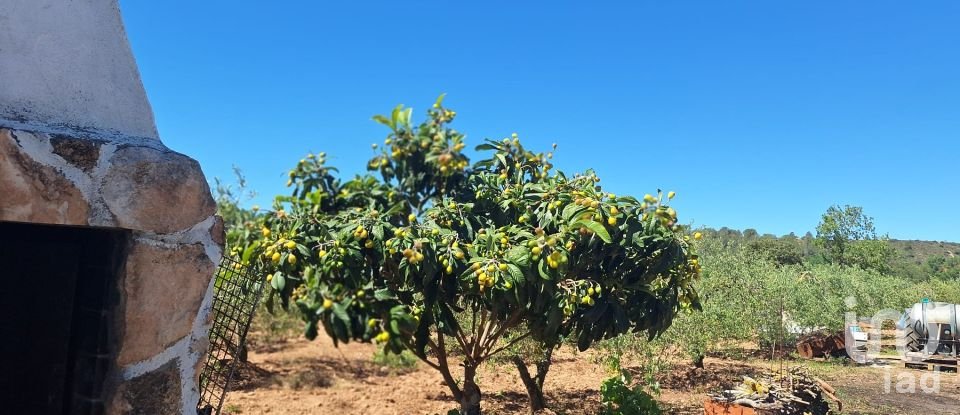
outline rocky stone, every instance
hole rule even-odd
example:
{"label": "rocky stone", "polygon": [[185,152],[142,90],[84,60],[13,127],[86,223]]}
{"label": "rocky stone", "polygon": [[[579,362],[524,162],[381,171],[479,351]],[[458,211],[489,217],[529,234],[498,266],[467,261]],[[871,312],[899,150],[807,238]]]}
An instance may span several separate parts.
{"label": "rocky stone", "polygon": [[224,223],[223,218],[218,215],[214,217],[214,224],[211,226],[210,231],[211,240],[219,246],[224,246],[226,237]]}
{"label": "rocky stone", "polygon": [[122,385],[115,396],[108,413],[130,415],[147,415],[180,414],[182,410],[182,402],[180,384],[180,376],[177,361],[173,360],[154,371],[149,372],[127,382]]}
{"label": "rocky stone", "polygon": [[100,148],[104,141],[92,139],[77,138],[65,135],[55,134],[50,137],[50,142],[53,148],[54,153],[60,156],[69,163],[88,173],[90,173],[97,164],[100,156]]}
{"label": "rocky stone", "polygon": [[[0,196],[0,220],[52,224],[87,225],[90,206],[79,189],[59,171],[49,166],[42,165],[22,151],[15,131],[0,128]],[[32,135],[24,134],[22,139],[36,139]]]}
{"label": "rocky stone", "polygon": [[122,295],[126,300],[123,306],[123,333],[117,363],[121,367],[144,360],[158,354],[190,333],[210,281],[215,271],[215,266],[206,254],[202,244],[180,245],[174,247],[158,246],[148,240],[135,239],[127,257],[126,275],[122,283]]}
{"label": "rocky stone", "polygon": [[101,192],[106,205],[115,216],[119,227],[165,234],[187,229],[212,215],[217,208],[198,162],[188,157],[168,150],[145,147],[130,146],[118,149],[110,160],[110,167],[101,184]]}

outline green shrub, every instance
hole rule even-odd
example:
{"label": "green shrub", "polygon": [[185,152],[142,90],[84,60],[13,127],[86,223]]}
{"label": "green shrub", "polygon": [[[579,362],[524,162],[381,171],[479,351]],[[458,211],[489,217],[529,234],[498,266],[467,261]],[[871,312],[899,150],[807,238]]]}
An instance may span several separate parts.
{"label": "green shrub", "polygon": [[642,385],[635,385],[631,387],[632,380],[630,374],[626,371],[622,371],[619,375],[607,379],[601,386],[602,407],[601,414],[606,415],[652,415],[661,413],[658,403],[650,394],[644,391]]}
{"label": "green shrub", "polygon": [[[701,294],[702,313],[680,313],[665,334],[655,341],[661,349],[668,348],[686,355],[695,363],[702,363],[702,357],[712,353],[725,353],[742,348],[743,342],[752,342],[765,348],[773,344],[792,344],[799,331],[822,329],[838,331],[843,329],[845,313],[852,310],[858,317],[867,318],[884,309],[901,311],[924,298],[943,302],[960,303],[960,285],[950,281],[934,280],[919,282],[905,276],[885,275],[875,271],[826,263],[778,266],[747,245],[725,243],[720,237],[708,237],[696,247],[701,256],[702,277],[697,283],[697,289]],[[636,343],[630,346],[640,351],[644,347],[658,347]],[[856,300],[849,307],[846,300],[851,297]]]}
{"label": "green shrub", "polygon": [[383,349],[378,349],[373,356],[373,362],[381,366],[385,366],[392,369],[404,371],[414,368],[417,364],[418,358],[409,351],[405,350],[398,354],[394,353],[386,353]]}
{"label": "green shrub", "polygon": [[729,347],[738,347],[742,342],[756,340],[757,336],[769,331],[766,327],[777,324],[770,313],[773,306],[769,292],[772,287],[770,281],[779,271],[775,266],[744,246],[725,247],[720,240],[711,238],[703,241],[698,247],[701,253],[702,277],[697,283],[697,289],[701,294],[702,312],[680,313],[670,328],[657,342],[663,347],[673,347],[688,356],[692,362],[699,365],[708,353],[721,351]]}

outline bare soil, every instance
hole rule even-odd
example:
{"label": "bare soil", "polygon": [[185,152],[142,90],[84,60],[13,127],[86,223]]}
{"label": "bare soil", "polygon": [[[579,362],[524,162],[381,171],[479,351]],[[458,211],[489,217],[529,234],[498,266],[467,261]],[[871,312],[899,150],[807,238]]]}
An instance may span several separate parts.
{"label": "bare soil", "polygon": [[[408,369],[379,366],[372,359],[377,347],[367,344],[348,344],[335,348],[329,339],[322,336],[315,341],[290,339],[278,344],[256,346],[249,352],[249,362],[241,365],[237,380],[224,405],[224,414],[445,414],[456,406],[437,372],[422,363]],[[960,379],[956,373],[944,373],[939,376],[939,392],[928,394],[918,389],[912,393],[896,393],[897,382],[904,376],[919,377],[930,372],[910,369],[848,366],[834,362],[788,361],[784,365],[805,364],[815,374],[834,386],[844,403],[843,414],[960,414]],[[702,404],[708,392],[731,387],[740,382],[743,376],[776,369],[781,362],[757,360],[738,361],[707,358],[704,370],[678,364],[659,379],[662,389],[659,399],[671,414],[703,414]],[[586,354],[560,349],[545,383],[550,414],[596,414],[600,407],[599,385],[609,375]],[[483,410],[490,414],[526,414],[526,394],[513,366],[491,364],[479,370],[479,382],[483,391]],[[888,378],[891,383],[890,389],[884,389]]]}

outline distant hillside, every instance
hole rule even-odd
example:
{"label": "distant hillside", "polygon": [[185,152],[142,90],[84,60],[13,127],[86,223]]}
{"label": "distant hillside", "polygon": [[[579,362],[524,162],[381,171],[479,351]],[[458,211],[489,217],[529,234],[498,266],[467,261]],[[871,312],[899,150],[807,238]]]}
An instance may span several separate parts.
{"label": "distant hillside", "polygon": [[912,240],[891,240],[891,245],[907,260],[918,265],[926,263],[928,258],[936,256],[942,256],[948,258],[960,256],[960,243],[949,242]]}

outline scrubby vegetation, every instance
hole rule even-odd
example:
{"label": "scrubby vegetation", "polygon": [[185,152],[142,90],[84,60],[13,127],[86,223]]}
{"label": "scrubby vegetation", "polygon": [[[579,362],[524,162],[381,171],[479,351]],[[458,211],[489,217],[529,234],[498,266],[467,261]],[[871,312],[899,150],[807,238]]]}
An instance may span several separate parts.
{"label": "scrubby vegetation", "polygon": [[[916,281],[894,275],[848,266],[818,262],[783,265],[769,259],[746,243],[726,244],[710,232],[698,247],[702,257],[703,277],[698,283],[703,312],[680,315],[669,330],[651,345],[644,341],[643,347],[668,347],[689,357],[692,363],[699,365],[707,354],[741,354],[745,344],[751,344],[761,350],[768,350],[773,345],[789,347],[800,333],[818,329],[838,331],[844,327],[844,313],[851,311],[866,318],[884,309],[902,310],[924,298],[947,302],[960,303],[960,283],[955,280],[930,279],[926,281]],[[852,308],[847,300],[851,297],[855,299]]]}

